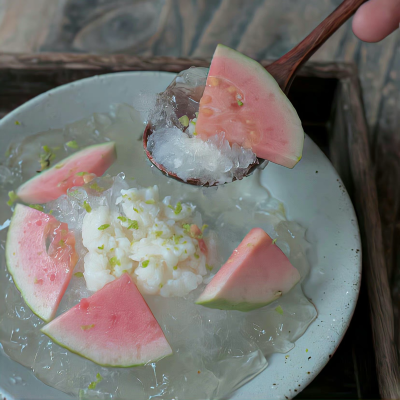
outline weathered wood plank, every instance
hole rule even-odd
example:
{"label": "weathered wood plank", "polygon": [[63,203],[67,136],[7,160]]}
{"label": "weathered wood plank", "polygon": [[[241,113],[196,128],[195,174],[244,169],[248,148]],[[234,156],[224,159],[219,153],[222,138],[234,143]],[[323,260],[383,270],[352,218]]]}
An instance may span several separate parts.
{"label": "weathered wood plank", "polygon": [[262,0],[254,0],[245,2],[241,0],[223,0],[214,14],[202,36],[197,47],[193,53],[194,57],[208,57],[212,55],[217,44],[221,43],[234,48],[239,44],[241,35],[251,21],[252,17],[257,11]]}
{"label": "weathered wood plank", "polygon": [[359,89],[356,80],[342,83],[342,88],[349,100],[348,115],[348,139],[350,162],[354,185],[355,200],[363,242],[364,264],[364,270],[367,275],[367,286],[370,300],[371,320],[376,356],[377,370],[381,396],[385,399],[400,399],[400,372],[398,366],[398,354],[394,339],[394,327],[393,308],[390,293],[389,279],[386,268],[384,246],[382,238],[381,221],[378,208],[378,199],[368,140],[367,126],[365,122],[360,98],[357,93]]}
{"label": "weathered wood plank", "polygon": [[37,0],[30,2],[23,0],[3,0],[1,6],[2,11],[0,12],[3,16],[1,20],[0,29],[0,51],[7,52],[37,52],[40,46],[48,35],[50,30],[50,21],[60,14],[60,8],[65,0],[56,1],[50,0]]}
{"label": "weathered wood plank", "polygon": [[[340,4],[341,0],[313,0],[305,2],[299,1],[295,2],[290,0],[279,0],[279,7],[276,0],[264,0],[253,16],[253,18],[242,35],[238,50],[256,59],[273,59],[278,58],[284,54],[292,48],[308,35],[312,29],[316,26]],[[331,48],[335,47],[336,40],[331,38],[329,42],[325,45]],[[320,60],[333,59],[321,57]]]}

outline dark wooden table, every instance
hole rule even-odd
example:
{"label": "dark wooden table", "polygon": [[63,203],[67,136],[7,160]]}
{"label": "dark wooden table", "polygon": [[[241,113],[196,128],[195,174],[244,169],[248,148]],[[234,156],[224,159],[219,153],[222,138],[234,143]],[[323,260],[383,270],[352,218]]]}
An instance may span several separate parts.
{"label": "dark wooden table", "polygon": [[[21,53],[66,52],[106,54],[125,54],[147,56],[164,56],[210,58],[217,43],[223,43],[257,59],[277,59],[296,44],[339,4],[341,0],[109,0],[0,0],[0,53]],[[351,23],[346,23],[313,57],[313,61],[354,61],[359,70],[368,125],[372,158],[374,162],[389,279],[392,283],[395,315],[399,320],[400,291],[395,282],[400,280],[400,55],[400,37],[398,31],[378,44],[361,43],[351,32]],[[359,306],[350,329],[338,351],[317,379],[301,394],[298,398],[378,398],[378,392],[374,370],[374,358],[370,347],[372,342],[368,310]],[[372,354],[360,363],[353,349]],[[366,304],[366,292],[361,293],[361,304]],[[399,328],[397,326],[396,341],[400,340]]]}

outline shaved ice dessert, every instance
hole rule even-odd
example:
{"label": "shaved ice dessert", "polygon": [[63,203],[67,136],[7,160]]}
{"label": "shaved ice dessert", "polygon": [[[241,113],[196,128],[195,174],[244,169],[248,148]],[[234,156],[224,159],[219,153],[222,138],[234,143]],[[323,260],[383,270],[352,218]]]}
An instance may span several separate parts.
{"label": "shaved ice dessert", "polygon": [[[167,179],[145,163],[146,157],[139,141],[144,129],[143,119],[135,109],[127,105],[112,105],[109,112],[98,113],[59,129],[32,135],[12,146],[6,159],[2,161],[2,179],[0,183],[0,242],[5,246],[13,197],[6,196],[34,175],[44,146],[56,149],[53,165],[77,151],[64,144],[76,140],[81,148],[114,141],[118,157],[103,177],[93,179],[82,186],[69,188],[67,192],[56,199],[41,205],[29,204],[48,217],[53,217],[61,224],[68,224],[68,230],[73,233],[78,260],[54,319],[46,329],[45,323],[30,310],[14,283],[3,258],[0,265],[0,292],[6,295],[0,309],[0,339],[4,352],[14,360],[31,369],[36,377],[52,387],[85,399],[104,398],[145,400],[150,398],[199,400],[224,398],[268,367],[269,354],[290,351],[316,316],[316,309],[304,295],[301,285],[310,268],[306,252],[309,246],[305,238],[305,230],[296,222],[288,220],[283,205],[261,185],[259,172],[242,181],[218,188],[198,188]],[[261,228],[285,255],[299,274],[300,282],[270,305],[248,312],[213,309],[194,304],[198,298],[251,229]],[[155,339],[166,338],[159,350],[153,352],[144,365],[128,368],[113,368],[109,362],[114,352],[107,352],[107,337],[134,332],[139,335],[131,357],[122,363],[128,367],[135,358],[141,363],[147,358],[138,349],[152,342],[149,330],[129,319],[113,331],[112,324],[137,311],[134,307],[140,297],[141,310],[150,309],[159,328]],[[107,308],[92,316],[97,318],[91,322],[82,312],[94,296],[98,305],[104,304],[102,293],[122,281],[135,283],[138,290],[128,302],[124,296],[108,294]],[[96,349],[96,359],[86,351],[83,340]],[[125,353],[120,351],[113,365],[122,366],[118,362]]]}

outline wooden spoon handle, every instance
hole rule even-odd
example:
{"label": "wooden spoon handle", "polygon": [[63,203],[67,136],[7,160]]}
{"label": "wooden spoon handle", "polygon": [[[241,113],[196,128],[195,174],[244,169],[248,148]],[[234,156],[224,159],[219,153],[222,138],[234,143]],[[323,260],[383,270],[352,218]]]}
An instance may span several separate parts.
{"label": "wooden spoon handle", "polygon": [[283,91],[287,93],[298,69],[307,61],[338,28],[352,16],[355,12],[366,0],[344,0],[342,4],[336,9],[320,24],[301,42],[290,51],[267,67],[268,72],[274,77]]}

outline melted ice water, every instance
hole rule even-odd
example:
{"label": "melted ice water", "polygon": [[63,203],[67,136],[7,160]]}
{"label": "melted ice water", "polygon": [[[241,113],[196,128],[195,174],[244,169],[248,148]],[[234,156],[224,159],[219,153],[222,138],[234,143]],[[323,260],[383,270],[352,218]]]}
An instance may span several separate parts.
{"label": "melted ice water", "polygon": [[[185,298],[163,298],[156,296],[145,297],[174,351],[173,356],[147,366],[125,369],[101,367],[58,346],[39,331],[45,323],[34,315],[25,304],[5,266],[4,249],[7,230],[0,230],[0,291],[3,297],[0,301],[0,341],[5,352],[14,360],[32,369],[35,375],[45,383],[58,389],[85,398],[144,400],[151,398],[185,400],[222,398],[267,368],[267,356],[276,352],[284,353],[294,348],[294,343],[305,331],[316,316],[316,310],[304,295],[300,283],[288,294],[268,306],[248,313],[215,310],[195,305],[194,301],[204,288],[205,283]],[[64,144],[75,139],[80,147],[111,140],[117,143],[118,160],[108,171],[111,176],[124,172],[126,181],[134,177],[141,186],[159,185],[160,196],[172,195],[173,199],[193,203],[202,214],[204,222],[217,232],[220,243],[220,255],[224,261],[252,227],[260,227],[274,238],[304,279],[310,270],[306,255],[307,245],[304,229],[294,221],[287,221],[282,203],[272,197],[266,188],[261,186],[259,172],[241,181],[216,188],[200,188],[183,184],[165,177],[149,163],[142,148],[141,137],[144,127],[139,113],[127,105],[116,105],[106,114],[95,114],[91,117],[71,124],[62,129],[31,136],[11,149],[11,154],[0,169],[0,223],[5,228],[12,213],[6,204],[7,192],[35,174],[38,167],[38,158],[42,146],[60,147],[53,162],[57,163],[73,150]],[[84,279],[73,276],[57,314],[66,311],[91,293],[86,288]],[[68,222],[72,229],[78,224],[79,214],[70,204],[71,200],[67,197],[57,207],[53,214],[56,218]],[[75,271],[83,270],[83,256],[87,252],[77,234],[77,252],[81,256]],[[98,372],[104,378],[92,391],[87,386],[95,380]],[[283,314],[275,310],[279,306],[283,309]]]}

